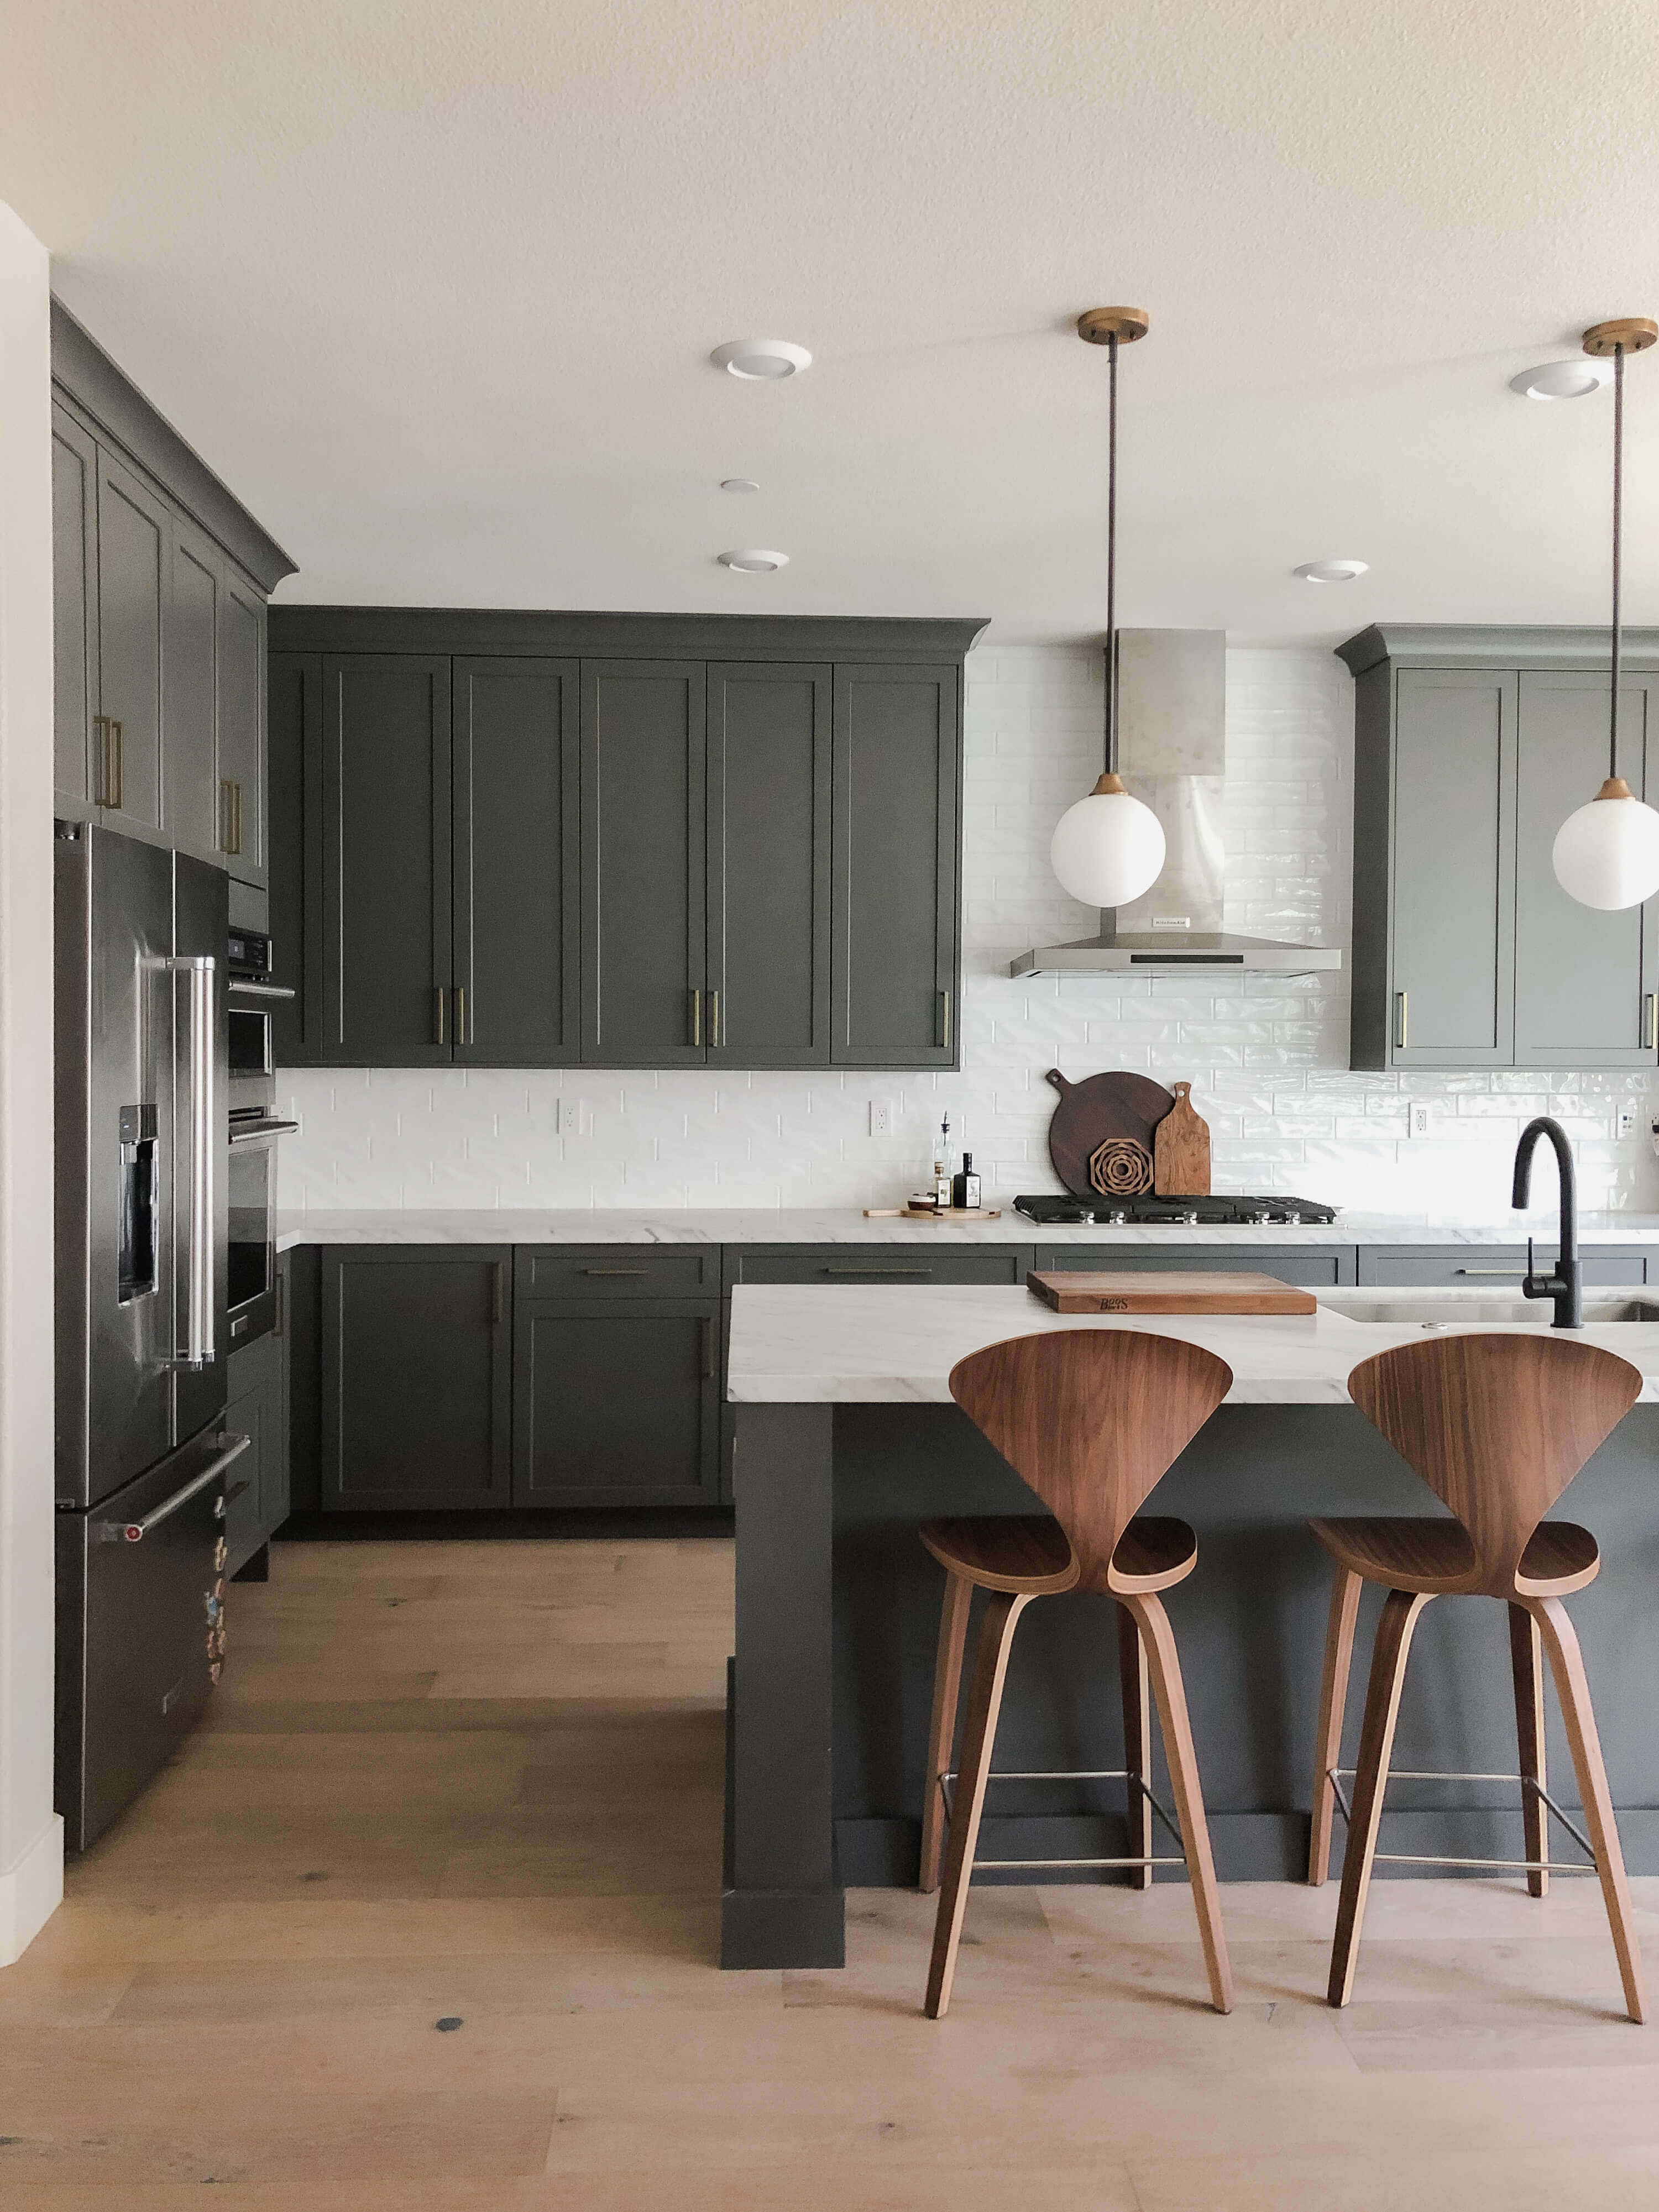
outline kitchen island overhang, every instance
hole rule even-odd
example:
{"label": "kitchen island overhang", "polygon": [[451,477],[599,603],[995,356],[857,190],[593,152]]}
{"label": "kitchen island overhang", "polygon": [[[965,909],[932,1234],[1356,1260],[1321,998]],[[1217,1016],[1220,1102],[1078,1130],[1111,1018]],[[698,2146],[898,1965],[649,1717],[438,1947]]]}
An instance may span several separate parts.
{"label": "kitchen island overhang", "polygon": [[[1001,1338],[1060,1328],[1130,1328],[1204,1344],[1234,1368],[1233,1391],[1156,1492],[1154,1510],[1181,1515],[1200,1536],[1199,1570],[1172,1597],[1218,1867],[1224,1881],[1302,1877],[1329,1566],[1304,1527],[1314,1513],[1433,1513],[1433,1498],[1351,1404],[1345,1378],[1360,1358],[1421,1334],[1421,1324],[1358,1322],[1325,1306],[1310,1316],[1062,1316],[1012,1287],[740,1285],[733,1291],[729,1389],[736,1413],[737,1634],[730,1693],[723,1963],[730,1966],[831,1966],[842,1962],[845,1887],[914,1883],[941,1575],[915,1533],[930,1514],[1034,1510],[1030,1493],[949,1399],[948,1375],[957,1358]],[[1642,1369],[1644,1395],[1557,1508],[1595,1529],[1607,1562],[1600,1580],[1571,1602],[1587,1657],[1631,1870],[1659,1872],[1659,1739],[1650,1722],[1659,1673],[1659,1620],[1649,1603],[1659,1559],[1659,1324],[1623,1321],[1583,1332]],[[1110,1601],[1076,1595],[1031,1607],[1015,1644],[996,1765],[1030,1771],[1122,1765]],[[1397,1767],[1513,1772],[1516,1757],[1506,1622],[1499,1607],[1446,1603],[1425,1616],[1406,1686]],[[1107,1855],[1122,1847],[1121,1784],[994,1784],[985,1832],[988,1856]],[[1389,1794],[1389,1849],[1515,1856],[1519,1787],[1400,1783]],[[1563,1784],[1572,1771],[1553,1707],[1548,1747]],[[1350,1699],[1349,1744],[1358,1729],[1358,1682]]]}

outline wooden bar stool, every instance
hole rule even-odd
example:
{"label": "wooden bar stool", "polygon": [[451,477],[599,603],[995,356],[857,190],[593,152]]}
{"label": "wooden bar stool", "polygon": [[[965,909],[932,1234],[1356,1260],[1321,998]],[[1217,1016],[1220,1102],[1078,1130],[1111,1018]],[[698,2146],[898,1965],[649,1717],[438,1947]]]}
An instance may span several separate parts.
{"label": "wooden bar stool", "polygon": [[[1316,1519],[1308,1525],[1337,1565],[1324,1656],[1308,1881],[1317,1887],[1327,1879],[1334,1811],[1345,1812],[1348,1832],[1328,1998],[1337,2008],[1349,2002],[1410,1642],[1423,1609],[1440,1595],[1482,1595],[1507,1603],[1520,1751],[1518,1776],[1413,1775],[1409,1779],[1517,1779],[1522,1785],[1526,1859],[1516,1862],[1383,1854],[1388,1863],[1478,1866],[1526,1871],[1530,1893],[1542,1897],[1548,1884],[1547,1813],[1554,1813],[1588,1854],[1600,1879],[1631,2019],[1644,2020],[1642,1969],[1616,1825],[1579,1644],[1561,1599],[1592,1582],[1601,1563],[1595,1539],[1584,1528],[1542,1517],[1638,1398],[1640,1373],[1613,1353],[1562,1334],[1488,1334],[1437,1336],[1384,1352],[1355,1367],[1347,1380],[1352,1401],[1456,1517]],[[1360,1585],[1369,1580],[1387,1589],[1374,1649],[1351,1808],[1340,1796],[1340,1740]],[[1548,1651],[1589,1831],[1588,1839],[1547,1794],[1540,1644]]]}
{"label": "wooden bar stool", "polygon": [[[989,1346],[957,1364],[948,1379],[952,1396],[1055,1516],[934,1519],[921,1527],[921,1541],[947,1571],[930,1737],[920,1881],[924,1893],[939,1887],[942,1845],[944,1867],[925,2012],[937,2019],[949,2002],[988,1781],[1125,1778],[1130,1787],[1133,1857],[1066,1861],[998,1860],[986,1864],[1132,1868],[1146,1887],[1155,1863],[1152,1850],[1152,1799],[1148,1674],[1156,1697],[1213,2003],[1224,2014],[1232,2008],[1231,1979],[1184,1691],[1171,1626],[1158,1594],[1185,1579],[1197,1562],[1196,1537],[1182,1521],[1133,1516],[1142,1502],[1232,1386],[1231,1369],[1206,1350],[1178,1340],[1128,1329],[1082,1329],[1030,1335]],[[1121,1774],[995,1776],[989,1765],[1013,1632],[1022,1611],[1036,1597],[1073,1590],[1108,1593],[1117,1600],[1127,1767]],[[954,1797],[946,1805],[969,1605],[975,1586],[990,1593],[979,1635]]]}

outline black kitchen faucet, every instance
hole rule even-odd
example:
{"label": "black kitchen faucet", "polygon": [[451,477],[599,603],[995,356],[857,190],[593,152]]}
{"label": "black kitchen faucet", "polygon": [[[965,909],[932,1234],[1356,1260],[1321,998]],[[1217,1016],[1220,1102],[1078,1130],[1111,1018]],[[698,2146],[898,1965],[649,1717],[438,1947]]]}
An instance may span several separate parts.
{"label": "black kitchen faucet", "polygon": [[1541,1277],[1534,1273],[1532,1238],[1528,1239],[1528,1268],[1521,1287],[1527,1298],[1550,1297],[1554,1302],[1553,1328],[1583,1328],[1582,1266],[1577,1255],[1575,1171],[1570,1142],[1559,1124],[1551,1116],[1536,1116],[1522,1133],[1516,1155],[1511,1204],[1517,1210],[1528,1206],[1532,1156],[1539,1139],[1547,1135],[1556,1154],[1559,1174],[1560,1216],[1558,1259],[1553,1272]]}

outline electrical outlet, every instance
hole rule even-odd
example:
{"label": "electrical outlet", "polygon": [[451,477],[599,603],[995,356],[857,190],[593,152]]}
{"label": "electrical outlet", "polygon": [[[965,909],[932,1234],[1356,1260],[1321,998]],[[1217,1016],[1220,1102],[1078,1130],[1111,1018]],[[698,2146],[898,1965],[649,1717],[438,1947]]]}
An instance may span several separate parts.
{"label": "electrical outlet", "polygon": [[583,1133],[584,1118],[583,1103],[579,1099],[562,1099],[557,1104],[557,1129],[561,1137],[579,1137]]}
{"label": "electrical outlet", "polygon": [[1431,1109],[1427,1103],[1407,1102],[1408,1134],[1413,1139],[1426,1138],[1431,1134]]}
{"label": "electrical outlet", "polygon": [[1617,1114],[1617,1134],[1620,1139],[1628,1139],[1635,1134],[1638,1125],[1638,1109],[1635,1103],[1626,1102],[1620,1104]]}
{"label": "electrical outlet", "polygon": [[891,1133],[892,1109],[889,1103],[871,1101],[869,1108],[869,1134],[873,1137],[885,1137]]}

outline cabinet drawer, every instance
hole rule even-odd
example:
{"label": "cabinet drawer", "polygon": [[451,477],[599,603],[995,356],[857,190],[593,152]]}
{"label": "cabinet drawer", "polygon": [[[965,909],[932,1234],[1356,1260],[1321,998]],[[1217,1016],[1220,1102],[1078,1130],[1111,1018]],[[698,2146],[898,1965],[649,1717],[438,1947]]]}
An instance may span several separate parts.
{"label": "cabinet drawer", "polygon": [[721,1249],[719,1245],[663,1247],[652,1245],[611,1244],[588,1248],[564,1246],[520,1246],[515,1249],[515,1285],[521,1294],[547,1297],[599,1296],[609,1297],[680,1296],[698,1292],[717,1293],[720,1289]]}
{"label": "cabinet drawer", "polygon": [[1265,1273],[1294,1285],[1315,1287],[1352,1284],[1355,1279],[1355,1254],[1353,1247],[1270,1247],[1171,1244],[1168,1246],[1067,1244],[1057,1247],[1037,1247],[1036,1266],[1042,1270],[1163,1271],[1243,1272]]}
{"label": "cabinet drawer", "polygon": [[[1406,1247],[1360,1247],[1358,1279],[1362,1285],[1501,1288],[1505,1282],[1517,1285],[1527,1267],[1527,1249],[1523,1243],[1488,1248]],[[1612,1286],[1642,1285],[1648,1277],[1642,1248],[1622,1247],[1585,1249],[1581,1255],[1585,1284]],[[1557,1245],[1540,1242],[1534,1244],[1534,1265],[1539,1273],[1547,1272],[1555,1261]]]}
{"label": "cabinet drawer", "polygon": [[1019,1246],[941,1249],[909,1243],[864,1248],[850,1245],[818,1249],[771,1247],[728,1251],[727,1286],[738,1283],[817,1284],[891,1282],[895,1284],[1018,1284],[1030,1263],[1029,1249]]}

